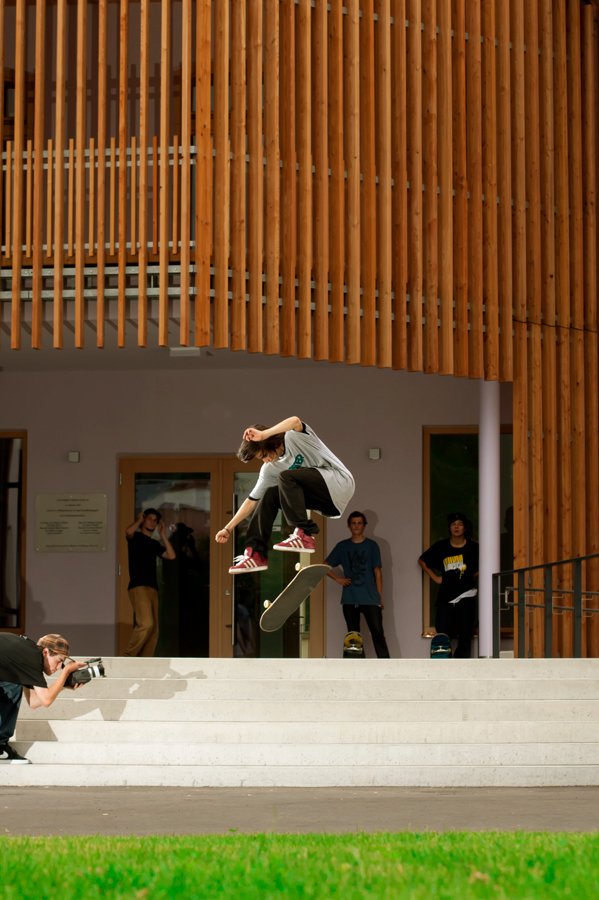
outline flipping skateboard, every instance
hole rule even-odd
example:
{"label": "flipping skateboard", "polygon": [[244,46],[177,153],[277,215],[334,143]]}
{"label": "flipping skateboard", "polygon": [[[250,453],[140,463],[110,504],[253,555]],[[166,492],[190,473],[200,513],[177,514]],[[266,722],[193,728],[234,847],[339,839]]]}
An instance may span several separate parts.
{"label": "flipping skateboard", "polygon": [[448,658],[452,657],[451,643],[448,635],[444,633],[437,633],[431,638],[430,653],[430,659],[443,658]]}
{"label": "flipping skateboard", "polygon": [[356,631],[350,631],[345,635],[343,646],[343,658],[365,658],[363,639],[360,633]]}
{"label": "flipping skateboard", "polygon": [[330,566],[323,564],[316,564],[302,567],[288,585],[268,607],[260,618],[260,627],[262,631],[269,632],[275,631],[282,627],[288,618],[299,608],[301,604],[311,593],[330,570]]}

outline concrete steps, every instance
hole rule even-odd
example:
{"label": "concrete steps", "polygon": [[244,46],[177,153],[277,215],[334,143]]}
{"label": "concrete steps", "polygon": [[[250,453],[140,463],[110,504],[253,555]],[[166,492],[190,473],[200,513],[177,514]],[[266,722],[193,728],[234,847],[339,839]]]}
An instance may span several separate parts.
{"label": "concrete steps", "polygon": [[522,786],[599,784],[599,660],[303,660],[137,659],[105,659],[107,675],[74,692],[64,691],[50,709],[33,711],[23,704],[16,734],[17,748],[33,762],[31,766],[0,766],[0,785],[267,786]]}

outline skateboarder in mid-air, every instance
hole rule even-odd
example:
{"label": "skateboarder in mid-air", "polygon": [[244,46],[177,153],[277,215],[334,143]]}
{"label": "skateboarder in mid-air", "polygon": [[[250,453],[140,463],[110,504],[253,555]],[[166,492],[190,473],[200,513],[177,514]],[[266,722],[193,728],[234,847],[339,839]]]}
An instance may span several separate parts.
{"label": "skateboarder in mid-air", "polygon": [[216,535],[216,542],[225,543],[238,523],[250,516],[244,553],[235,559],[228,572],[233,575],[263,571],[268,568],[268,550],[273,524],[280,508],[293,531],[290,536],[274,545],[275,550],[310,553],[315,552],[315,537],[319,530],[315,522],[309,518],[307,510],[314,510],[326,517],[339,518],[354,493],[355,485],[353,477],[345,466],[316,435],[313,429],[296,416],[292,416],[270,427],[256,425],[246,428],[237,455],[244,464],[258,457],[263,463],[256,483],[249,496],[230,520]]}

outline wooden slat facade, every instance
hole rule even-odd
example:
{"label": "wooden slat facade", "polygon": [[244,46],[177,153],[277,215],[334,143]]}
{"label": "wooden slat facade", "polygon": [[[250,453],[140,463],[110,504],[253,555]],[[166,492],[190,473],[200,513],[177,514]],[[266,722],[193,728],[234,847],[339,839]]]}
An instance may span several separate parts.
{"label": "wooden slat facade", "polygon": [[[140,349],[149,343],[149,265],[158,266],[157,340],[380,367],[513,382],[515,563],[520,566],[599,551],[599,440],[597,302],[598,4],[572,0],[209,0],[97,0],[0,0],[0,143],[4,155],[0,192],[0,275],[10,307],[1,353],[25,346],[85,346],[91,330],[102,348],[109,310],[104,298],[106,266],[118,268],[117,342],[124,347],[133,318]],[[66,277],[74,278],[74,334],[67,333],[64,293]],[[586,626],[585,652],[599,654],[599,624]],[[32,271],[31,300],[23,300],[23,269]],[[533,628],[532,652],[544,652],[541,630]],[[51,299],[53,317],[47,332],[44,327],[44,300]],[[566,649],[571,636],[558,630],[557,653]],[[599,585],[597,569],[585,573],[587,587]],[[125,295],[132,277],[137,291],[135,304]],[[87,302],[95,278],[95,304]]]}

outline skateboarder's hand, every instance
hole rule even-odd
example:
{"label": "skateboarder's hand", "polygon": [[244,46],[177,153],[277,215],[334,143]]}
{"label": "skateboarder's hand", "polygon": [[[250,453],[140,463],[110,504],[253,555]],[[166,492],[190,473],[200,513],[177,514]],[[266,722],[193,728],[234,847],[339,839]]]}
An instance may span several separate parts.
{"label": "skateboarder's hand", "polygon": [[257,442],[263,440],[264,432],[252,427],[248,427],[243,434],[243,439],[245,440]]}
{"label": "skateboarder's hand", "polygon": [[229,540],[230,533],[227,528],[221,528],[216,534],[215,538],[216,542],[221,543],[225,543]]}

